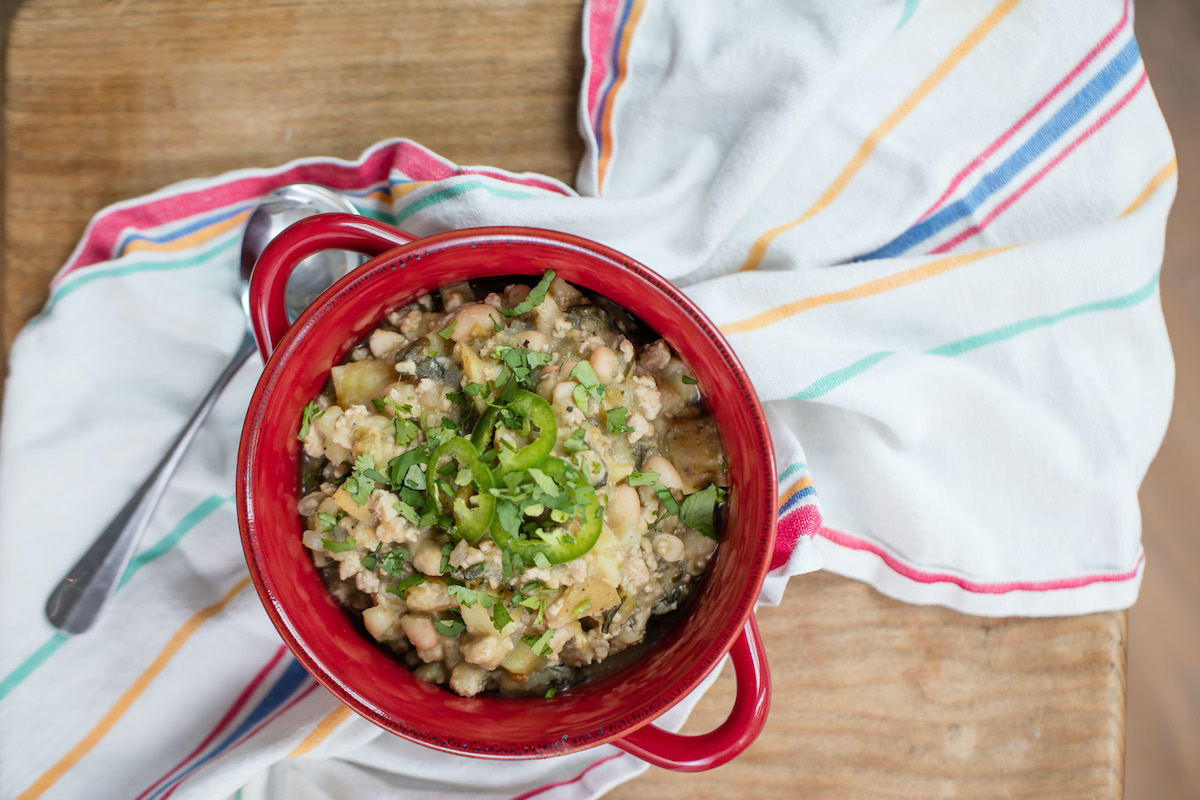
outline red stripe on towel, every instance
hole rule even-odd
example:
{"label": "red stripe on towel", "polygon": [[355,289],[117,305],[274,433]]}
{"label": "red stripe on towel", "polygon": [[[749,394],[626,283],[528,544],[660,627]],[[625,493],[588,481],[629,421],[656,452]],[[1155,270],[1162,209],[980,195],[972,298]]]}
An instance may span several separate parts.
{"label": "red stripe on towel", "polygon": [[968,228],[928,253],[930,255],[945,253],[962,242],[976,235],[986,228],[993,220],[1010,207],[1060,163],[1081,144],[1099,130],[1119,113],[1147,82],[1147,73],[1143,71],[1137,82],[1118,102],[1094,122],[1079,136],[1001,203],[990,212],[977,224]]}
{"label": "red stripe on towel", "polygon": [[915,582],[927,584],[942,583],[951,583],[967,591],[979,594],[1003,594],[1016,591],[1045,592],[1080,588],[1098,583],[1129,581],[1136,577],[1144,560],[1144,553],[1140,552],[1133,568],[1124,572],[1104,573],[1042,581],[981,582],[950,574],[925,571],[907,564],[874,543],[822,526],[816,534],[832,543],[848,549],[871,553],[879,558],[896,573]]}
{"label": "red stripe on towel", "polygon": [[1012,138],[1016,133],[1048,104],[1086,68],[1107,46],[1113,42],[1128,22],[1130,2],[1126,0],[1123,13],[1119,21],[1083,59],[1046,95],[1015,123],[957,174],[948,187],[933,205],[919,218],[918,222],[923,221],[938,209],[973,171],[982,165]]}

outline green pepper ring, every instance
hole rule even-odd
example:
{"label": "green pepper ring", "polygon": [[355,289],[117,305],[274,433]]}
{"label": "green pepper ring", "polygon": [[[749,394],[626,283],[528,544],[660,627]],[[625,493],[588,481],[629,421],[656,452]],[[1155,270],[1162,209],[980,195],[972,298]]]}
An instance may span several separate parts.
{"label": "green pepper ring", "polygon": [[442,491],[436,478],[437,468],[443,458],[449,456],[462,467],[470,471],[472,482],[478,490],[476,496],[477,506],[471,509],[464,501],[451,501],[451,508],[455,521],[455,528],[450,533],[455,538],[466,540],[470,545],[475,543],[490,529],[495,514],[496,498],[487,491],[496,485],[491,472],[483,462],[479,450],[468,440],[462,437],[455,437],[434,450],[429,457],[429,492],[437,507],[444,508]]}
{"label": "green pepper ring", "polygon": [[[502,449],[499,456],[499,474],[537,467],[548,457],[556,442],[558,433],[557,419],[550,404],[537,394],[524,390],[518,390],[506,407],[523,415],[540,430],[538,438],[514,452]],[[471,441],[478,450],[483,451],[491,444],[499,415],[498,409],[494,405],[486,410],[473,429]]]}
{"label": "green pepper ring", "polygon": [[543,554],[551,564],[565,563],[585,555],[596,543],[603,528],[603,513],[595,490],[579,471],[560,458],[547,457],[537,466],[548,476],[565,485],[573,472],[578,480],[569,484],[573,488],[576,501],[584,505],[583,523],[572,537],[573,542],[565,541],[562,536],[555,536],[553,541],[539,537],[520,540],[515,540],[497,524],[492,525],[491,537],[498,546],[520,556],[525,563],[532,563],[538,553]]}

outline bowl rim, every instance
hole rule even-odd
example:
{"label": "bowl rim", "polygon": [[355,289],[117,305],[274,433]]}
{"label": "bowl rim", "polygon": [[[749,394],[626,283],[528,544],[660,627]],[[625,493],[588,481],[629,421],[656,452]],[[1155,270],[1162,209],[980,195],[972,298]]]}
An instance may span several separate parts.
{"label": "bowl rim", "polygon": [[[622,721],[603,729],[509,750],[480,746],[478,740],[431,735],[416,726],[405,725],[396,715],[375,707],[338,678],[314,653],[307,641],[310,635],[298,629],[274,589],[274,581],[259,560],[252,475],[259,441],[269,434],[263,430],[265,411],[284,372],[286,363],[300,341],[322,327],[322,317],[342,300],[367,285],[381,272],[455,248],[539,244],[597,259],[635,276],[671,298],[717,356],[728,365],[731,379],[744,396],[757,443],[764,455],[771,456],[773,451],[764,411],[742,365],[717,327],[676,287],[659,274],[619,251],[573,234],[535,228],[508,226],[463,229],[434,234],[388,250],[337,281],[306,309],[275,346],[256,385],[240,439],[236,493],[239,528],[249,571],[264,609],[291,652],[317,681],[353,710],[384,729],[408,739],[447,752],[487,758],[518,759],[558,755],[610,742],[646,725],[678,703],[718,666],[743,632],[768,572],[776,530],[776,479],[774,457],[762,457],[764,496],[746,501],[764,507],[762,526],[750,571],[751,579],[742,587],[735,612],[727,616],[705,651],[709,657],[693,666],[686,679],[662,694],[650,707],[631,709]],[[376,302],[372,328],[387,313],[389,301]],[[511,702],[514,698],[488,697],[488,701]],[[516,271],[496,274],[523,274]]]}

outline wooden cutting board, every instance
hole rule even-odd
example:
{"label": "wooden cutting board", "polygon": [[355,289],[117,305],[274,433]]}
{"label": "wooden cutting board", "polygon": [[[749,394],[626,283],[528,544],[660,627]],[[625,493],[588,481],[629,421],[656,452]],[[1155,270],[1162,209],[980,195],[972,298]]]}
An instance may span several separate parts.
{"label": "wooden cutting board", "polygon": [[[174,181],[313,155],[353,157],[380,138],[410,136],[456,162],[539,172],[570,181],[583,148],[575,132],[576,95],[582,72],[579,0],[392,0],[235,2],[231,0],[29,0],[11,21],[5,77],[2,289],[4,347],[45,300],[48,280],[67,257],[92,214],[107,204],[152,191]],[[893,601],[854,581],[819,573],[793,580],[783,605],[759,614],[774,679],[774,701],[766,732],[741,758],[710,773],[681,776],[655,768],[611,793],[614,798],[855,798],[930,797],[1113,798],[1122,796],[1125,710],[1126,616],[1121,612],[1062,619],[985,619]],[[718,725],[732,702],[732,681],[726,674],[703,701],[686,728],[696,732]]]}

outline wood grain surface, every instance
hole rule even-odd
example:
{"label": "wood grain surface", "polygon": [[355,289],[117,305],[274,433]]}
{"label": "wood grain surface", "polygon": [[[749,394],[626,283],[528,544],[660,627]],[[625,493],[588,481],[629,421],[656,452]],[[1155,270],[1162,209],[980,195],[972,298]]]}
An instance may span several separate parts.
{"label": "wood grain surface", "polygon": [[[44,303],[49,279],[69,254],[90,216],[106,204],[148,192],[174,181],[312,155],[354,156],[379,139],[405,135],[460,163],[535,171],[570,181],[582,149],[575,127],[576,96],[582,70],[578,0],[357,0],[350,2],[191,0],[30,0],[10,23],[4,104],[3,339],[6,352],[18,328]],[[613,798],[867,798],[922,797],[1117,798],[1123,794],[1126,615],[1112,613],[1065,619],[980,619],[942,609],[899,604],[856,582],[820,573],[793,580],[783,606],[760,612],[774,679],[774,703],[766,733],[739,760],[709,773],[682,776],[655,769],[611,793]],[[732,682],[726,674],[703,701],[688,726],[696,731],[717,725],[732,702]]]}

